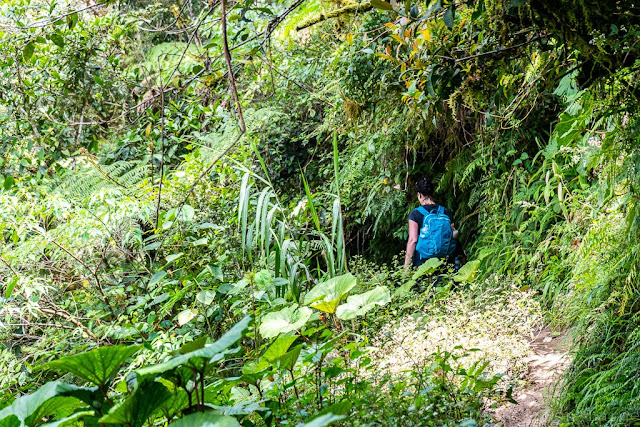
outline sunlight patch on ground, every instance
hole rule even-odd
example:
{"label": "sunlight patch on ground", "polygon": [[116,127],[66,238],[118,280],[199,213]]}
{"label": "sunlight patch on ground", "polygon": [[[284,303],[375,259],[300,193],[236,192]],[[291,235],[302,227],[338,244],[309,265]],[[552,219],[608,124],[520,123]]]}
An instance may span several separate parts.
{"label": "sunlight patch on ground", "polygon": [[489,374],[506,374],[501,380],[502,385],[521,382],[527,371],[527,359],[531,351],[530,343],[541,328],[543,322],[541,308],[533,297],[534,291],[522,291],[514,287],[504,292],[487,292],[473,296],[467,291],[460,291],[449,295],[446,299],[435,302],[426,301],[417,312],[386,324],[374,339],[372,344],[379,349],[373,353],[379,369],[395,374],[431,364],[432,354],[439,350],[452,352],[457,355],[463,354],[463,350],[476,349],[480,350],[468,352],[468,356],[452,362],[452,366],[470,367],[475,361],[481,360],[491,362],[485,371]]}

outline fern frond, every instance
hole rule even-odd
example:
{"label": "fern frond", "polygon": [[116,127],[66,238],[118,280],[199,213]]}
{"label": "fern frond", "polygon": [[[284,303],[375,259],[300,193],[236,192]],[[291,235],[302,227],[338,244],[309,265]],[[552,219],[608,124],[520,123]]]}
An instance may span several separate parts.
{"label": "fern frond", "polygon": [[73,170],[68,169],[50,188],[50,193],[60,195],[73,200],[84,201],[98,191],[107,191],[120,190],[129,191],[141,183],[149,174],[149,167],[147,157],[140,160],[119,161],[109,165],[101,165],[91,161]]}

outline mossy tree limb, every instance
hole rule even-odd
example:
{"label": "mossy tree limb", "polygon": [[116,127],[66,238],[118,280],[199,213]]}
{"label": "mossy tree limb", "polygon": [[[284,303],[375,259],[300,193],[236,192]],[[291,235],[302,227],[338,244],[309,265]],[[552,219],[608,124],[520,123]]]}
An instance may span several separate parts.
{"label": "mossy tree limb", "polygon": [[323,12],[304,21],[299,24],[295,27],[296,31],[299,31],[329,19],[341,16],[341,15],[358,12],[367,12],[373,8],[372,4],[368,1],[361,3],[350,3],[343,7],[338,9],[327,12]]}

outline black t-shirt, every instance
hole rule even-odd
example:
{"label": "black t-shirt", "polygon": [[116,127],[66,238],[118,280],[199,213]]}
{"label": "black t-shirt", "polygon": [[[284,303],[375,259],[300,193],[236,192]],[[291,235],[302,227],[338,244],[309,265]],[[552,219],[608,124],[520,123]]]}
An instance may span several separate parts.
{"label": "black t-shirt", "polygon": [[[417,208],[410,212],[409,216],[409,220],[413,220],[415,222],[421,227],[422,227],[424,216]],[[435,204],[426,204],[421,206],[430,212],[436,211],[439,205]],[[453,223],[453,213],[449,209],[445,207],[444,210],[445,216],[446,214]]]}

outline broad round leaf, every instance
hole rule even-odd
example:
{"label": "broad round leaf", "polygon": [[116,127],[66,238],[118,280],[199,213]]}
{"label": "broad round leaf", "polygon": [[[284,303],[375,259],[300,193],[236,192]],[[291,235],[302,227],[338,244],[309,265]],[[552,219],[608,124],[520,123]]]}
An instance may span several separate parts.
{"label": "broad round leaf", "polygon": [[174,357],[162,363],[144,368],[137,371],[138,375],[142,377],[153,375],[158,375],[188,363],[193,359],[211,359],[225,351],[239,340],[241,339],[251,320],[250,316],[247,316],[237,323],[219,339],[213,344],[198,349],[191,352]]}
{"label": "broad round leaf", "polygon": [[23,49],[23,60],[26,62],[30,60],[33,54],[35,49],[35,44],[32,42],[28,42]]}
{"label": "broad round leaf", "polygon": [[282,335],[277,338],[264,353],[261,357],[270,362],[286,354],[290,347],[296,340],[298,336],[292,334],[290,335]]}
{"label": "broad round leaf", "polygon": [[50,368],[72,373],[83,379],[92,383],[98,386],[102,386],[119,370],[121,366],[128,358],[141,349],[142,346],[138,345],[132,346],[118,345],[116,346],[105,346],[80,354],[66,357],[47,363],[44,367]]}
{"label": "broad round leaf", "polygon": [[305,295],[304,304],[328,313],[334,313],[340,301],[356,284],[356,279],[352,274],[348,273],[343,275],[332,278],[324,282],[318,284]]}
{"label": "broad round leaf", "polygon": [[148,382],[136,389],[134,393],[122,402],[111,409],[108,414],[104,415],[98,422],[108,424],[119,424],[134,427],[143,427],[147,422],[147,418],[153,414],[154,410],[161,405],[171,397],[171,393],[164,385],[157,382]]}
{"label": "broad round leaf", "polygon": [[203,290],[196,295],[196,300],[202,304],[206,305],[210,305],[214,300],[216,295],[216,291],[212,290]]}
{"label": "broad round leaf", "polygon": [[6,190],[8,190],[14,185],[15,181],[13,177],[14,176],[8,175],[4,180],[3,184],[3,188]]}
{"label": "broad round leaf", "polygon": [[52,414],[52,412],[41,410],[49,400],[62,396],[74,397],[77,399],[84,400],[95,390],[91,389],[63,383],[59,381],[55,381],[47,383],[31,394],[25,395],[18,398],[10,405],[0,411],[0,426],[7,426],[31,424],[32,418],[37,415],[41,418]]}
{"label": "broad round leaf", "polygon": [[151,278],[148,287],[149,287],[153,286],[161,281],[167,274],[165,271],[157,271]]}
{"label": "broad round leaf", "polygon": [[198,311],[193,309],[186,309],[179,313],[177,317],[178,323],[181,327],[182,326],[189,322],[198,315]]}
{"label": "broad round leaf", "polygon": [[180,213],[180,215],[178,219],[185,222],[190,222],[194,219],[195,215],[195,213],[194,208],[189,205],[184,204]]}
{"label": "broad round leaf", "polygon": [[336,415],[332,413],[328,413],[316,417],[309,421],[303,424],[298,425],[298,427],[325,427],[337,421],[341,420],[346,417],[343,415]]}
{"label": "broad round leaf", "polygon": [[79,425],[79,420],[84,420],[84,425],[90,425],[85,417],[90,417],[90,419],[97,419],[93,410],[87,410],[74,413],[64,418],[51,422],[41,425],[44,427],[56,427],[75,426]]}
{"label": "broad round leaf", "polygon": [[292,370],[296,363],[299,357],[302,347],[303,346],[299,345],[292,350],[286,353],[274,361],[277,366],[282,369]]}
{"label": "broad round leaf", "polygon": [[377,286],[377,287],[367,292],[361,294],[349,296],[346,303],[339,306],[336,311],[337,317],[344,320],[348,320],[365,314],[377,305],[381,306],[390,302],[391,300],[390,294],[387,288],[382,286]]}
{"label": "broad round leaf", "polygon": [[438,258],[430,258],[421,265],[412,276],[412,280],[416,280],[425,275],[431,274],[435,272],[437,268],[445,262]]}
{"label": "broad round leaf", "polygon": [[312,310],[307,307],[302,307],[298,308],[298,304],[294,304],[279,311],[270,313],[265,315],[260,326],[260,332],[263,337],[268,338],[272,338],[277,336],[281,333],[285,333],[297,330],[303,327],[307,322],[313,313]]}
{"label": "broad round leaf", "polygon": [[479,260],[475,260],[467,263],[459,269],[457,274],[452,278],[458,282],[462,282],[462,283],[471,281],[475,278],[480,262]]}
{"label": "broad round leaf", "polygon": [[392,4],[384,0],[371,0],[371,5],[377,9],[382,10],[393,10]]}
{"label": "broad round leaf", "polygon": [[170,427],[192,427],[196,426],[201,427],[241,427],[240,423],[233,417],[229,416],[216,414],[211,412],[207,412],[203,413],[195,413],[182,418],[170,424]]}

